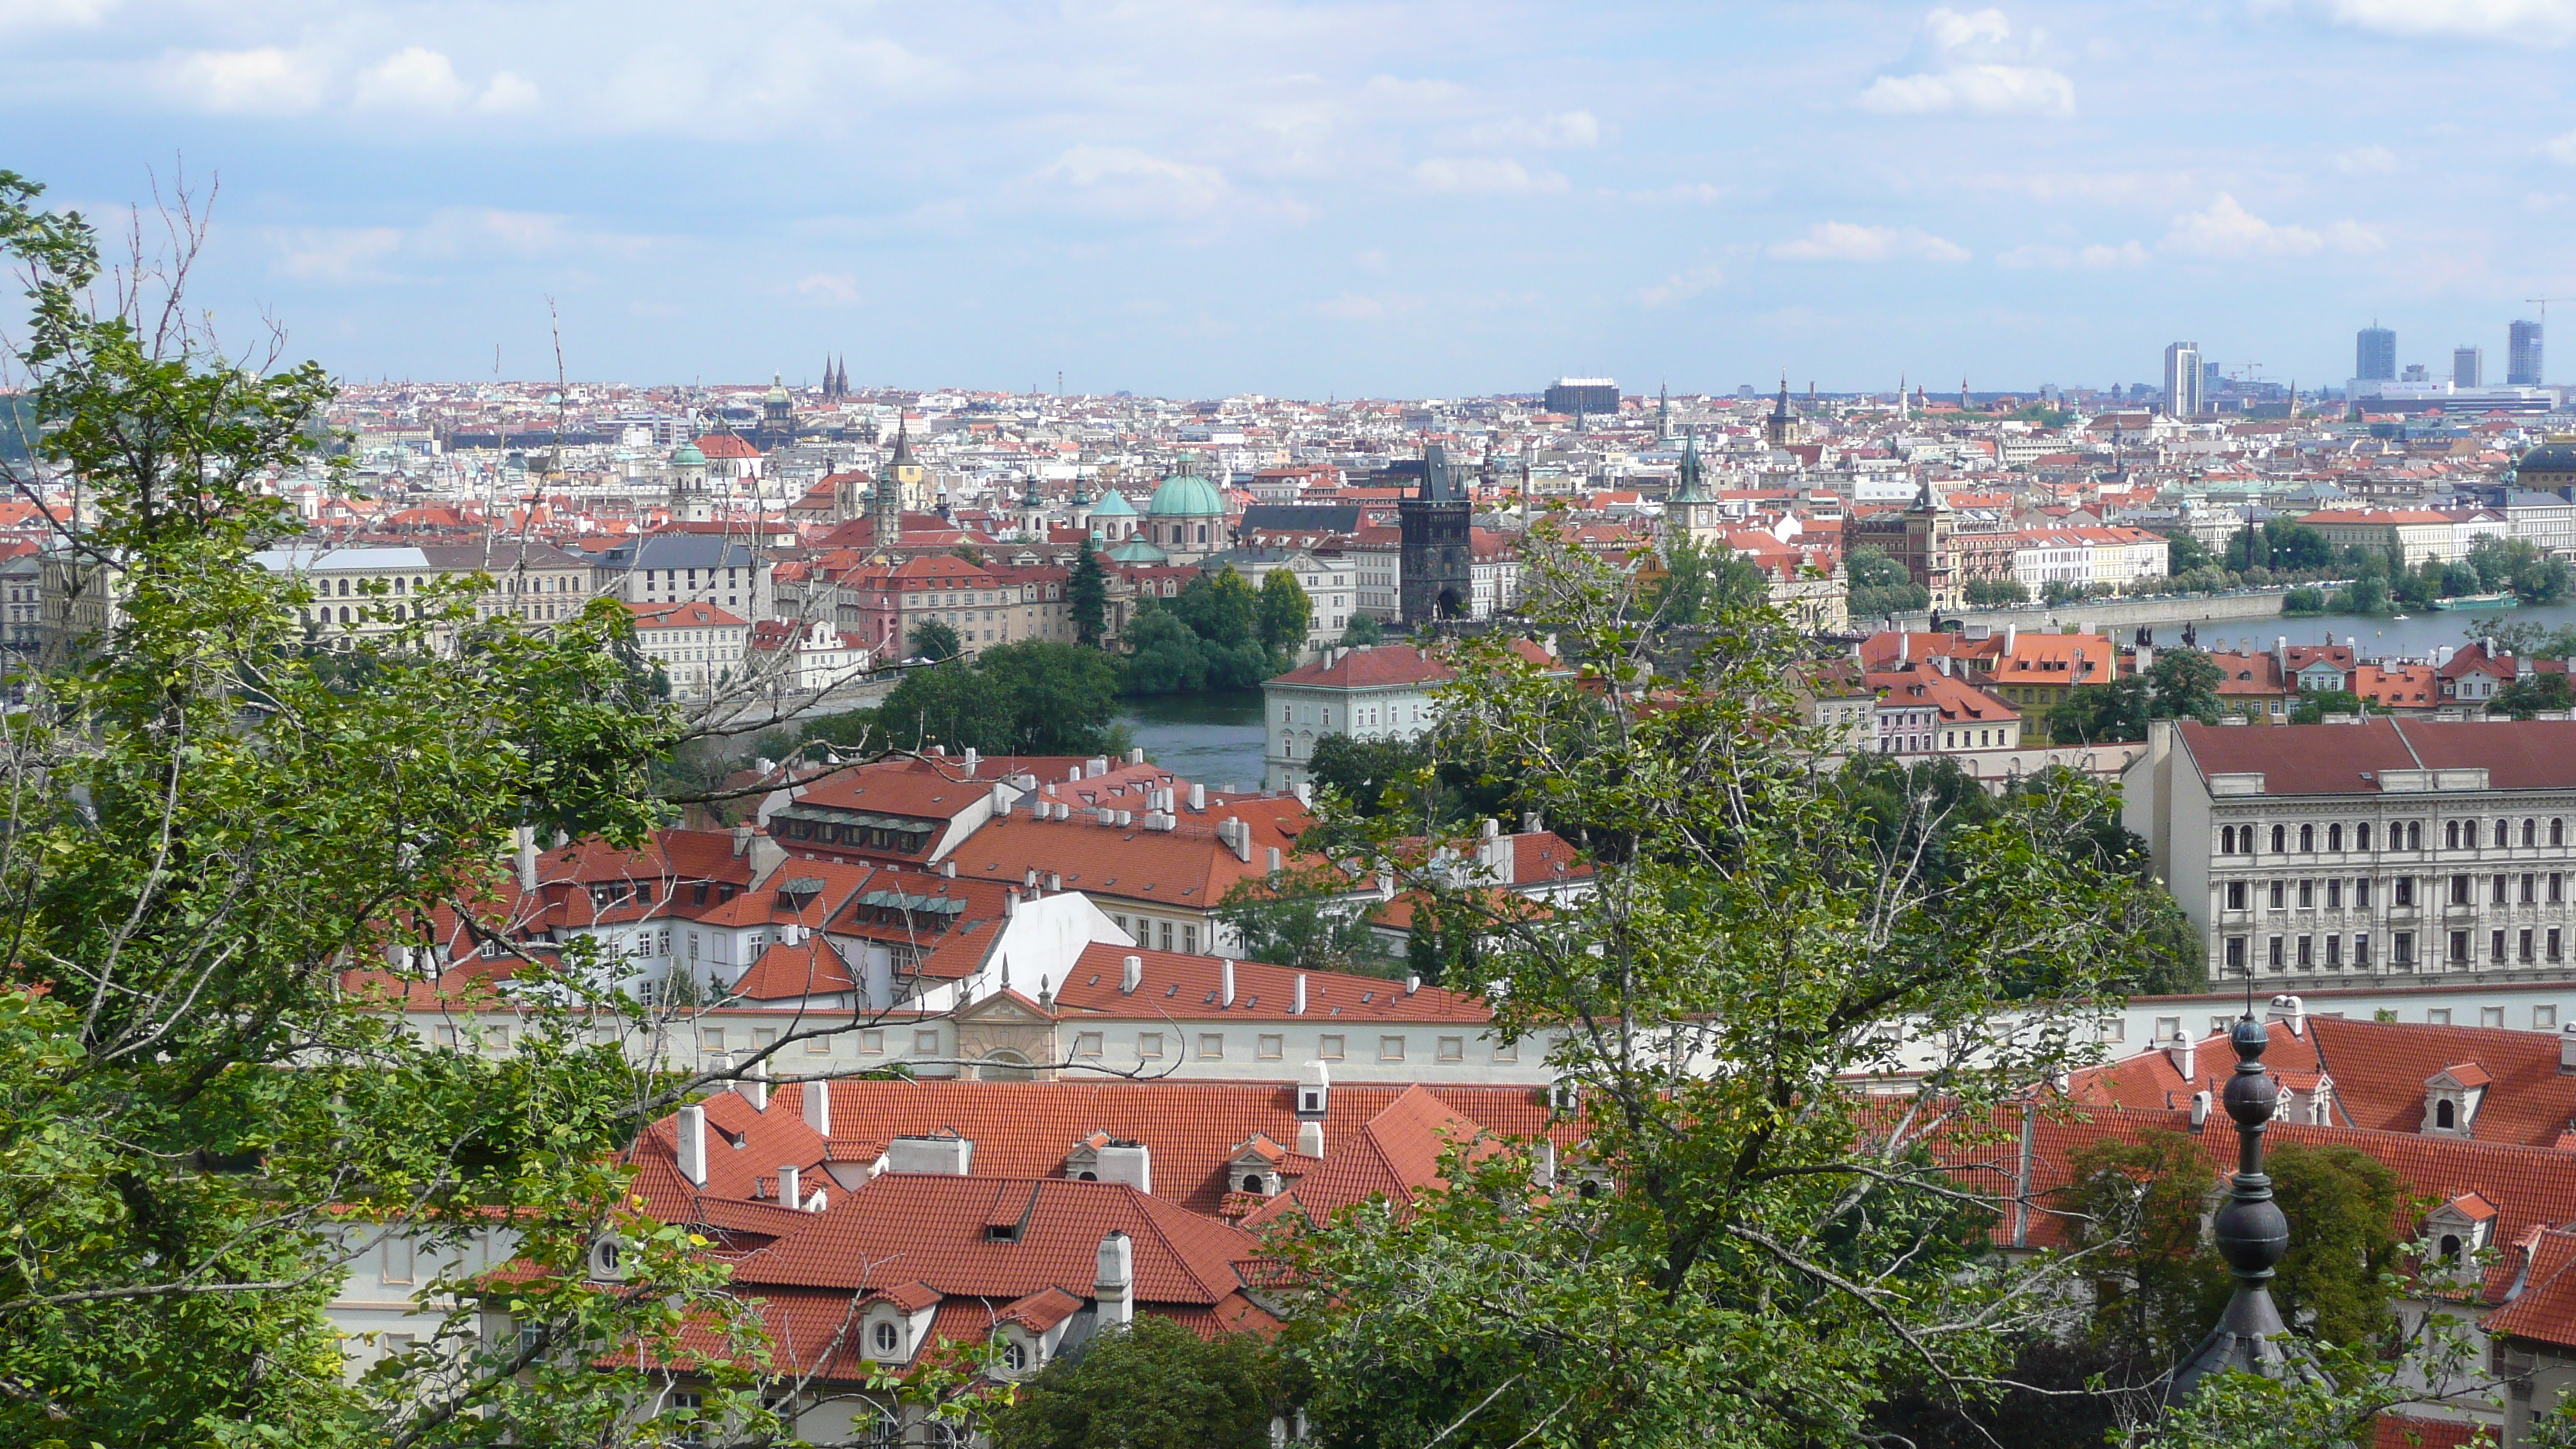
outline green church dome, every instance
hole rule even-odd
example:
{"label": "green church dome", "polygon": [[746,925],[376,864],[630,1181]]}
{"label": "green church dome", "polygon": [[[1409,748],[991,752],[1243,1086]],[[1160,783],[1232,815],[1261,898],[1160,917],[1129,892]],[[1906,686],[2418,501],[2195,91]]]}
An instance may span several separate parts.
{"label": "green church dome", "polygon": [[705,467],[708,462],[707,458],[694,442],[684,442],[670,456],[670,462],[673,467]]}
{"label": "green church dome", "polygon": [[1225,512],[1224,502],[1218,490],[1206,479],[1190,475],[1176,475],[1163,481],[1152,497],[1148,511],[1151,516],[1158,518],[1183,517],[1221,517]]}
{"label": "green church dome", "polygon": [[1113,489],[1105,490],[1099,502],[1090,509],[1093,518],[1136,517],[1136,511],[1121,493]]}

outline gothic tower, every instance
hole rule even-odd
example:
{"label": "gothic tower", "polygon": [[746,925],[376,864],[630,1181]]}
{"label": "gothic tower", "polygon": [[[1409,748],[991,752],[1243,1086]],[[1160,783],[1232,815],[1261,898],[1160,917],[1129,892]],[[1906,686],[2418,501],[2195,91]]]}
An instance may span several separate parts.
{"label": "gothic tower", "polygon": [[1416,495],[1400,501],[1400,616],[1408,626],[1438,619],[1464,617],[1470,613],[1473,599],[1471,504],[1464,484],[1451,469],[1441,444],[1427,445],[1423,459],[1423,482]]}
{"label": "gothic tower", "polygon": [[898,546],[901,541],[901,520],[908,492],[917,488],[923,476],[923,469],[914,458],[909,444],[908,423],[899,419],[898,434],[892,454],[880,469],[870,507],[873,544],[880,549]]}
{"label": "gothic tower", "polygon": [[1765,447],[1776,449],[1784,448],[1791,442],[1793,422],[1790,410],[1785,375],[1783,374],[1773,410],[1764,423]]}

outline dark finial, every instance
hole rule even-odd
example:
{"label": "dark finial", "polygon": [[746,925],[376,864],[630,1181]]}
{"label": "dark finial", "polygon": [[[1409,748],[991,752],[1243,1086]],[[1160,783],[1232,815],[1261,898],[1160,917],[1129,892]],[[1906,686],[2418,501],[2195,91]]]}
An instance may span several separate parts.
{"label": "dark finial", "polygon": [[2259,1061],[2270,1042],[2267,1026],[2248,1009],[2228,1037],[2238,1060],[2223,1093],[2224,1108],[2237,1125],[2241,1153],[2227,1203],[2218,1210],[2213,1225],[2214,1243],[2238,1284],[2219,1323],[2174,1374],[2167,1388],[2167,1402],[2180,1402],[2206,1376],[2234,1369],[2280,1380],[2307,1375],[2307,1365],[2290,1357],[2290,1336],[2267,1289],[2288,1244],[2288,1224],[2264,1168],[2263,1135],[2278,1106],[2278,1087]]}

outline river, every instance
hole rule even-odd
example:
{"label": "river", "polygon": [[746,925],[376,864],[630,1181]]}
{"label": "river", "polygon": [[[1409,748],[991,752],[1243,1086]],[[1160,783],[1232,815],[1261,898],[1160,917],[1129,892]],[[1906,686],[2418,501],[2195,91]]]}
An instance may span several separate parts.
{"label": "river", "polygon": [[[2492,611],[2413,610],[2405,620],[2351,614],[2217,622],[2198,625],[2198,643],[2205,648],[2239,648],[2239,641],[2250,641],[2250,648],[2269,648],[2276,638],[2285,637],[2294,644],[2353,642],[2361,659],[2405,658],[2426,659],[2438,645],[2458,645],[2469,641],[2472,628],[2481,620],[2534,622],[2552,628],[2576,624],[2576,601]],[[2157,644],[2170,647],[2181,643],[2179,623],[2151,625]],[[2131,635],[2130,627],[2112,631],[2125,643]]]}
{"label": "river", "polygon": [[1120,717],[1148,758],[1184,779],[1216,788],[1259,788],[1263,779],[1264,742],[1261,692],[1255,689],[1131,697]]}

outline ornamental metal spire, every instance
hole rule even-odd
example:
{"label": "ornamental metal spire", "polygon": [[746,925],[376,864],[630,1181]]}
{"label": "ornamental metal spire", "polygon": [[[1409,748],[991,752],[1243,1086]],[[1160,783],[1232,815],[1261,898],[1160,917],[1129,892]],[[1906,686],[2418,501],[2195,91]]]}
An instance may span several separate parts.
{"label": "ornamental metal spire", "polygon": [[2288,1245],[2288,1225],[2263,1166],[2263,1134],[2277,1107],[2278,1087],[2259,1061],[2270,1042],[2267,1027],[2253,1015],[2249,983],[2248,1007],[2229,1035],[2238,1060],[2223,1093],[2224,1107],[2237,1126],[2241,1151],[2227,1204],[2220,1208],[2214,1222],[2214,1242],[2238,1284],[2218,1324],[2173,1374],[2166,1391],[2167,1404],[2179,1404],[2208,1375],[2237,1370],[2277,1380],[2306,1378],[2312,1371],[2300,1354],[2269,1293],[2268,1284]]}

